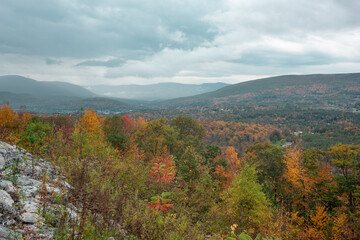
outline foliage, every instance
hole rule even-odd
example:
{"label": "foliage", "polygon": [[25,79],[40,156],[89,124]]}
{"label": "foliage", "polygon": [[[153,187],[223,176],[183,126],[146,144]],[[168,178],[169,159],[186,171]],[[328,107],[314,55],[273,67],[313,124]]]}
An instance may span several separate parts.
{"label": "foliage", "polygon": [[[61,195],[50,194],[46,188],[46,176],[39,194],[43,203],[42,214],[55,229],[56,239],[160,239],[271,239],[275,237],[281,239],[358,239],[360,232],[360,146],[352,144],[339,144],[324,148],[304,148],[306,140],[300,135],[294,136],[293,131],[301,131],[309,135],[337,133],[357,133],[356,124],[351,125],[350,120],[333,127],[329,125],[314,128],[301,125],[289,127],[280,125],[274,126],[234,121],[197,120],[183,116],[174,117],[170,122],[164,118],[149,121],[142,118],[131,118],[127,115],[103,117],[89,108],[80,116],[37,116],[26,113],[18,114],[6,105],[0,107],[0,119],[1,139],[15,143],[53,162],[72,186],[68,193]],[[5,177],[14,181],[20,170],[19,159],[12,168],[5,168]],[[279,140],[284,141],[293,140],[292,146],[286,148],[274,145],[267,140]],[[297,116],[305,121],[322,116],[314,110],[310,116],[300,111]],[[47,201],[59,202],[64,208],[46,209]],[[284,116],[279,113],[278,120],[282,117],[297,119],[294,115]],[[70,211],[70,207],[77,210],[76,219]],[[225,116],[232,111],[220,111],[216,112]],[[259,119],[256,113],[252,112],[254,119]],[[244,111],[242,117],[251,115]],[[325,119],[335,118],[326,114]]]}
{"label": "foliage", "polygon": [[222,198],[224,202],[222,208],[229,222],[238,223],[241,231],[246,230],[252,232],[258,232],[263,231],[263,229],[271,218],[272,212],[271,214],[270,204],[262,190],[261,185],[257,181],[257,173],[254,166],[245,165],[239,175],[236,175],[232,184],[224,193]]}
{"label": "foliage", "polygon": [[153,213],[157,213],[159,211],[167,212],[169,207],[173,206],[173,204],[170,204],[171,199],[168,198],[172,195],[168,192],[164,192],[160,195],[151,197],[150,205],[147,206],[150,207],[154,209],[153,212]]}

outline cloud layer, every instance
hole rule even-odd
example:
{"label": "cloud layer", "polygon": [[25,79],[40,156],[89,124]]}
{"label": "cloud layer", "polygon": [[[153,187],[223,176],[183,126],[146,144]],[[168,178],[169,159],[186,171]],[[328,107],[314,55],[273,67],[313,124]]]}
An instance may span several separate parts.
{"label": "cloud layer", "polygon": [[83,85],[106,84],[151,83],[163,81],[198,82],[215,82],[220,81],[237,82],[256,77],[293,73],[305,74],[312,73],[355,72],[360,68],[360,3],[356,0],[339,1],[324,0],[314,1],[310,0],[294,1],[279,0],[269,1],[229,0],[223,1],[207,0],[179,1],[181,0],[155,1],[126,0],[122,1],[110,0],[98,1],[62,0],[4,1],[0,6],[0,75],[9,74],[18,74],[42,80],[58,80],[71,82]]}

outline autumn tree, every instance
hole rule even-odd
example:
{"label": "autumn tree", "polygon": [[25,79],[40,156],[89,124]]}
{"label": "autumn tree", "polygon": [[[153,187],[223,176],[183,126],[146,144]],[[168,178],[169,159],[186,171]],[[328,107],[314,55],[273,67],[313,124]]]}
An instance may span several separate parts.
{"label": "autumn tree", "polygon": [[94,110],[87,108],[84,113],[82,117],[80,118],[78,127],[80,131],[87,131],[92,134],[101,134],[103,133],[102,128],[102,119],[99,115],[98,116]]}
{"label": "autumn tree", "polygon": [[204,164],[208,166],[209,169],[211,174],[214,173],[216,168],[220,165],[226,168],[228,164],[227,160],[222,156],[222,152],[221,148],[217,145],[213,144],[206,146],[206,149],[204,154],[205,158]]}
{"label": "autumn tree", "polygon": [[103,128],[105,135],[106,139],[112,144],[112,146],[119,149],[124,150],[129,147],[130,142],[133,134],[135,130],[135,123],[134,119],[129,118],[126,114],[124,116],[120,116],[116,115],[107,117],[105,118]]}
{"label": "autumn tree", "polygon": [[144,151],[145,155],[145,159],[148,161],[159,155],[164,148],[168,150],[172,153],[171,149],[174,149],[176,142],[176,133],[173,129],[166,125],[166,121],[165,117],[160,119],[154,120],[148,123],[144,128],[139,130],[136,134],[136,141],[139,147]]}
{"label": "autumn tree", "polygon": [[313,180],[309,176],[305,168],[302,163],[302,150],[295,148],[293,149],[287,149],[284,155],[284,162],[286,167],[285,171],[284,176],[288,183],[290,183],[288,188],[288,192],[294,199],[296,209],[300,209],[303,213],[308,208],[309,196],[313,190],[314,184]]}
{"label": "autumn tree", "polygon": [[97,114],[94,110],[87,108],[77,124],[73,134],[72,138],[74,142],[74,149],[76,149],[79,159],[85,159],[95,161],[99,161],[102,159],[106,159],[112,150],[105,140],[105,136],[102,128],[103,120],[102,116]]}
{"label": "autumn tree", "polygon": [[19,127],[19,116],[17,112],[13,111],[11,107],[8,105],[0,105],[0,138],[12,142],[17,142],[15,130]]}

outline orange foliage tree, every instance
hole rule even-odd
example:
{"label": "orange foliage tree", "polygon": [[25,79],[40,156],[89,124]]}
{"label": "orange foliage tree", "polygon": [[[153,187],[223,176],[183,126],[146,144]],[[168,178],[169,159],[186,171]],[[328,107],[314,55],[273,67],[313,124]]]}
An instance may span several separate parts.
{"label": "orange foliage tree", "polygon": [[0,138],[10,142],[17,142],[16,137],[13,131],[18,128],[19,124],[19,116],[17,112],[13,111],[11,107],[9,105],[5,105],[1,106],[0,104]]}
{"label": "orange foliage tree", "polygon": [[216,165],[215,170],[215,175],[216,173],[218,179],[222,182],[222,187],[223,189],[227,189],[231,184],[233,180],[234,175],[240,171],[242,166],[242,165],[238,156],[237,152],[236,152],[234,147],[227,147],[224,154],[224,158],[225,158],[227,162],[227,166],[226,168],[222,165]]}

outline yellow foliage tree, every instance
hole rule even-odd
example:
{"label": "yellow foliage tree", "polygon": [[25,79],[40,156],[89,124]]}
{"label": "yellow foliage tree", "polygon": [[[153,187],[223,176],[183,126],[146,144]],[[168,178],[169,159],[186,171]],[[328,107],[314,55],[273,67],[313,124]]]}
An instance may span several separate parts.
{"label": "yellow foliage tree", "polygon": [[317,204],[316,209],[316,213],[312,214],[310,217],[311,224],[306,230],[306,239],[313,239],[315,240],[326,239],[325,229],[326,227],[329,223],[330,217],[325,210],[325,207]]}
{"label": "yellow foliage tree", "polygon": [[302,164],[302,153],[300,149],[288,149],[284,155],[284,159],[286,168],[285,171],[284,176],[291,185],[291,189],[288,190],[294,195],[296,204],[302,206],[302,210],[305,210],[307,207],[307,198],[313,189],[314,182],[307,174],[306,170]]}
{"label": "yellow foliage tree", "polygon": [[87,108],[85,111],[84,115],[81,118],[79,122],[79,126],[81,130],[84,130],[89,132],[90,133],[102,133],[102,129],[101,124],[102,120],[100,116],[96,114],[96,113],[94,110]]}
{"label": "yellow foliage tree", "polygon": [[333,224],[331,230],[331,239],[335,240],[342,239],[346,239],[345,234],[346,236],[347,230],[346,224],[347,222],[347,217],[345,213],[341,213],[337,215],[334,218]]}

